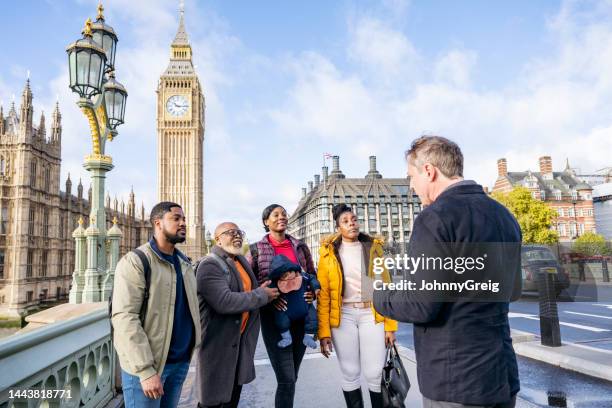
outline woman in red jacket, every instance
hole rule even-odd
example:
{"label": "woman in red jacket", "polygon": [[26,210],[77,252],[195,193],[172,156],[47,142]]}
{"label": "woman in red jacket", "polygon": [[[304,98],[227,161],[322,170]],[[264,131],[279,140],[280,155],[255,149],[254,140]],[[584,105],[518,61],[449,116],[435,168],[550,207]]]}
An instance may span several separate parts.
{"label": "woman in red jacket", "polygon": [[[280,331],[275,324],[274,307],[280,310],[285,309],[285,305],[280,300],[265,306],[260,310],[262,334],[267,351],[278,382],[275,398],[275,408],[292,408],[293,404],[296,382],[300,365],[304,356],[306,347],[303,343],[304,333],[304,321],[293,321],[290,328],[292,344],[284,348],[279,348],[277,344],[281,339]],[[251,245],[249,258],[252,268],[260,283],[268,279],[272,258],[276,255],[285,255],[291,262],[299,264],[306,273],[316,276],[312,256],[306,244],[286,233],[288,218],[286,210],[281,205],[271,204],[263,210],[262,221],[267,234],[259,241]],[[309,303],[313,301],[315,295],[311,292],[306,292],[305,297]]]}

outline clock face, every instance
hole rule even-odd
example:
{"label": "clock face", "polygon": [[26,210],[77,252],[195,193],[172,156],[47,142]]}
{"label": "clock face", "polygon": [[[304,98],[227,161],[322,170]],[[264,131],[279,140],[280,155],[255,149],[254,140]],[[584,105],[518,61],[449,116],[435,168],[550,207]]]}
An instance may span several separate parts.
{"label": "clock face", "polygon": [[180,95],[175,95],[168,98],[166,105],[166,110],[172,115],[177,117],[182,116],[186,113],[189,106],[188,100],[184,96]]}

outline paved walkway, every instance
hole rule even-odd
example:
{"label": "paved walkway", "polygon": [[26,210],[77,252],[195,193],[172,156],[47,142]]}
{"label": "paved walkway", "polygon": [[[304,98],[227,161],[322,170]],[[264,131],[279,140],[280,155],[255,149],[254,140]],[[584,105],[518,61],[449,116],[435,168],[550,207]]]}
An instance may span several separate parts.
{"label": "paved walkway", "polygon": [[[300,370],[300,376],[296,389],[295,408],[340,408],[345,406],[341,388],[341,375],[335,355],[327,361],[318,351],[308,350]],[[239,407],[244,408],[273,408],[276,383],[274,373],[268,360],[264,345],[260,337],[255,358],[257,378],[251,383],[244,386]],[[406,401],[406,408],[421,407],[421,395],[418,389],[416,374],[416,367],[412,350],[401,348],[400,352],[412,385]],[[195,375],[194,363],[192,364],[189,375],[185,382],[179,408],[192,408],[197,406],[194,387]],[[531,408],[538,406],[519,399],[517,407]],[[363,386],[366,408],[370,407],[365,382]]]}

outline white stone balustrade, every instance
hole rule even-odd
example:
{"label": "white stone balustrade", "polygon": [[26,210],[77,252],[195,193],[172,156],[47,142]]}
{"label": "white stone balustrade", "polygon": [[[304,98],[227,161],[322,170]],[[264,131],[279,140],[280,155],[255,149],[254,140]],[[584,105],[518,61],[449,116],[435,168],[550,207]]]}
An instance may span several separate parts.
{"label": "white stone balustrade", "polygon": [[[106,309],[102,307],[91,312],[66,320],[54,323],[0,340],[0,408],[69,407],[102,407],[113,398],[116,361],[111,339],[109,321]],[[64,399],[10,399],[10,390],[42,390],[65,390]]]}

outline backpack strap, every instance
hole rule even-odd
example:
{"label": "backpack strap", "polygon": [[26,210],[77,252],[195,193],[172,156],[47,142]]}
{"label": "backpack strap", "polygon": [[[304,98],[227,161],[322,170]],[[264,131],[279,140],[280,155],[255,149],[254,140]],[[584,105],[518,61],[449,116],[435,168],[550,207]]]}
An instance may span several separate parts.
{"label": "backpack strap", "polygon": [[225,272],[227,280],[229,286],[231,279],[231,272],[228,265],[223,258],[222,258],[218,255],[212,252],[207,256],[207,257],[214,260],[222,269]]}
{"label": "backpack strap", "polygon": [[257,277],[259,268],[258,261],[258,250],[257,243],[252,243],[249,247],[252,259],[252,269],[256,277]]}
{"label": "backpack strap", "polygon": [[[139,314],[139,319],[144,330],[144,325],[148,304],[149,295],[151,278],[151,270],[149,261],[145,254],[139,249],[134,249],[133,251],[139,258],[141,262],[142,262],[145,280],[145,285],[142,302]],[[114,328],[112,322],[112,313],[113,291],[111,291],[108,302],[108,313],[110,325],[110,334],[112,340],[114,333]]]}
{"label": "backpack strap", "polygon": [[144,329],[144,324],[147,312],[148,302],[150,290],[151,278],[151,269],[149,261],[147,257],[142,250],[137,248],[132,251],[138,256],[142,263],[143,267],[145,281],[145,285],[142,302],[139,314],[140,320]]}

